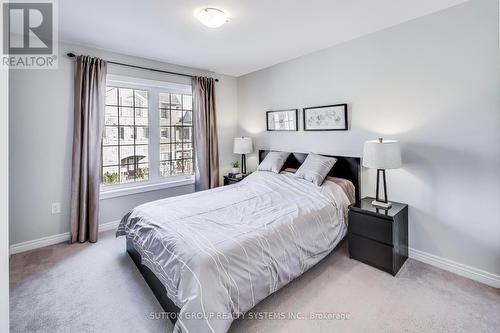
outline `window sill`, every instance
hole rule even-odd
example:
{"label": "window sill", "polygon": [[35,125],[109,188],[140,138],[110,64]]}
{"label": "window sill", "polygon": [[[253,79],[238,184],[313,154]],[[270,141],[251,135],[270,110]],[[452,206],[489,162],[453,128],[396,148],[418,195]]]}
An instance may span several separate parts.
{"label": "window sill", "polygon": [[100,200],[104,200],[119,197],[141,193],[158,190],[177,187],[182,186],[191,185],[195,183],[194,176],[188,178],[184,177],[180,178],[175,178],[164,181],[159,182],[145,183],[139,184],[141,185],[126,186],[101,187],[100,196]]}

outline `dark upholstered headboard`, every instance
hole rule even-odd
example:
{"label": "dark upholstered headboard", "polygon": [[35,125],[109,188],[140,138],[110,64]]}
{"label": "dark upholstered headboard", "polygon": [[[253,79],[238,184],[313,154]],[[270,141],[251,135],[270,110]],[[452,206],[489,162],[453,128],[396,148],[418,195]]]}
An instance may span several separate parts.
{"label": "dark upholstered headboard", "polygon": [[[338,160],[327,175],[330,176],[347,179],[353,183],[356,189],[356,200],[359,201],[361,196],[361,164],[360,166],[361,159],[358,157],[351,157],[327,155],[322,156],[334,157]],[[306,153],[291,153],[284,165],[282,169],[289,168],[299,168],[304,161],[308,154]],[[271,150],[259,150],[259,163],[260,163]]]}

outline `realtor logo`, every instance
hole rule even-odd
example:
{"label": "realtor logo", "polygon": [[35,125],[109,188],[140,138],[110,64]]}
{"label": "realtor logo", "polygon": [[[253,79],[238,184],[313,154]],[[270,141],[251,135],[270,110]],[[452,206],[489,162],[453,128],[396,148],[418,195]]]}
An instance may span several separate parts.
{"label": "realtor logo", "polygon": [[57,69],[57,14],[54,1],[13,1],[3,2],[3,52],[1,64],[2,67],[25,69],[37,68],[48,69]]}

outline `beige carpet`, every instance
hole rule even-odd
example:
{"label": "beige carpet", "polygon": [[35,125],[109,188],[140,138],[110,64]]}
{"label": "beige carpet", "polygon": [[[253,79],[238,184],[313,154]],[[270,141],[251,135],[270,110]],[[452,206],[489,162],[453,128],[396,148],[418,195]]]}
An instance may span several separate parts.
{"label": "beige carpet", "polygon": [[[500,290],[492,288],[409,259],[396,277],[392,276],[362,263],[348,259],[345,243],[342,247],[304,275],[258,305],[251,311],[262,316],[272,313],[278,317],[291,314],[305,316],[321,313],[347,313],[348,320],[267,320],[253,319],[237,320],[231,328],[231,332],[423,332],[500,332]],[[96,244],[57,245],[11,256],[11,332],[171,332],[172,326],[169,321],[149,318],[152,312],[163,311],[125,251],[124,238],[115,239],[112,232],[105,232]]]}

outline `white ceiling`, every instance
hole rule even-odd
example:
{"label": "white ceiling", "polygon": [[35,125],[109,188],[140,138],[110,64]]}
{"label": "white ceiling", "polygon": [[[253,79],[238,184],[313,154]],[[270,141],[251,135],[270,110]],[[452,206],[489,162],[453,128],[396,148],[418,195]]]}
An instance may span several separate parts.
{"label": "white ceiling", "polygon": [[[452,6],[461,3],[466,0],[216,0],[212,1],[186,0],[63,0],[59,2],[59,16],[60,40],[116,52],[214,71],[219,73],[238,76],[285,61]],[[202,6],[213,6],[227,11],[232,18],[230,22],[217,29],[207,28],[195,19],[193,12]]]}

